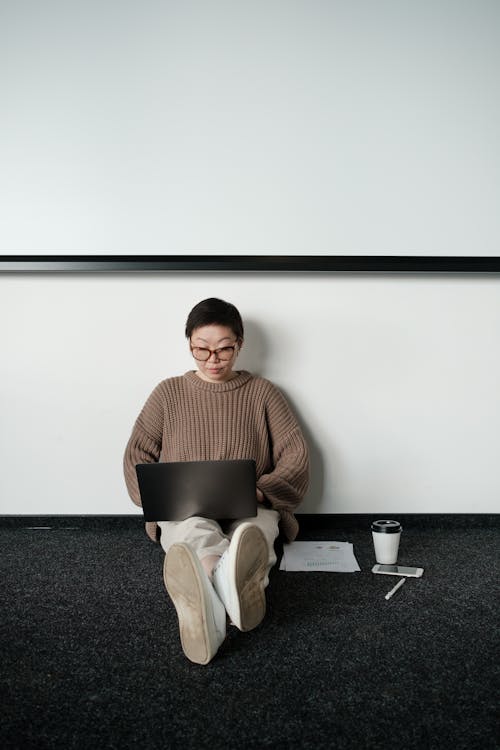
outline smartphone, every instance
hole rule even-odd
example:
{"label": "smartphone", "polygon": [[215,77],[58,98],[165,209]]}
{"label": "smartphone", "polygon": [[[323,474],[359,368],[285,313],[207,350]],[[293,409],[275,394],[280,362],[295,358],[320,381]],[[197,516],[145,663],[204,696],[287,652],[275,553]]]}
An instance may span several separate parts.
{"label": "smartphone", "polygon": [[375,564],[372,569],[372,573],[391,575],[414,577],[421,577],[423,574],[423,568],[399,566],[400,565],[393,565]]}

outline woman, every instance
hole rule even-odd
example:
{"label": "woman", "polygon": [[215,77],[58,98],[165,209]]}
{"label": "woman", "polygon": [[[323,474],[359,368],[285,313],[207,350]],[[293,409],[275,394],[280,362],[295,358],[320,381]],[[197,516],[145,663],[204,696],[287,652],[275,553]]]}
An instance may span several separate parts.
{"label": "woman", "polygon": [[146,524],[146,532],[154,540],[158,530],[165,553],[164,574],[165,585],[177,611],[182,646],[186,656],[193,662],[206,664],[214,657],[226,634],[226,614],[241,631],[254,629],[262,621],[266,610],[264,590],[269,581],[269,571],[276,562],[274,543],[281,527],[287,540],[292,541],[297,535],[298,525],[293,512],[304,496],[308,482],[309,461],[307,447],[299,426],[283,396],[269,380],[233,369],[243,345],[244,330],[240,314],[234,305],[214,298],[201,301],[189,314],[185,332],[198,369],[163,381],[154,389],[136,421],[125,451],[124,464],[125,481],[132,500],[141,505],[135,468],[138,463],[162,461],[187,461],[253,459],[256,463],[258,512],[256,517],[223,524],[201,517],[190,517],[183,521]]}

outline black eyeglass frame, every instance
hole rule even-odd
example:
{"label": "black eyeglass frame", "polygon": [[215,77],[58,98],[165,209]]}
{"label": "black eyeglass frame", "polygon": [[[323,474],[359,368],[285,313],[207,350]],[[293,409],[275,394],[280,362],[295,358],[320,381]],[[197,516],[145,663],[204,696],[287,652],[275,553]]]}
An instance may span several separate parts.
{"label": "black eyeglass frame", "polygon": [[[230,361],[234,355],[235,352],[238,346],[238,342],[235,342],[235,344],[214,349],[211,349],[207,347],[203,347],[193,346],[190,342],[190,350],[193,357],[196,361],[201,361],[205,362],[209,360],[213,353],[215,354],[218,361]],[[195,349],[202,350],[208,352],[208,357],[204,358],[200,358],[195,356],[194,351]],[[232,349],[232,354],[226,360],[220,356],[220,352],[228,349]]]}

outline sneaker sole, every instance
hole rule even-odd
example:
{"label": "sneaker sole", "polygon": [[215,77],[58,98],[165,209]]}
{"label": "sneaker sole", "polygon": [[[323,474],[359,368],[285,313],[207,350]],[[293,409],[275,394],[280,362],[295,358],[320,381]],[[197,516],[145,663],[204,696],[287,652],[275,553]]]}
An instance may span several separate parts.
{"label": "sneaker sole", "polygon": [[266,541],[262,532],[254,526],[245,528],[240,537],[235,556],[235,579],[238,592],[240,621],[233,623],[242,631],[248,631],[253,629],[261,623],[266,613],[266,600],[263,585],[263,581],[266,573],[269,555]]}
{"label": "sneaker sole", "polygon": [[208,595],[203,585],[198,565],[190,548],[186,545],[179,543],[172,546],[165,557],[164,566],[164,580],[167,591],[173,602],[178,616],[180,638],[183,651],[187,658],[194,663],[203,664],[210,662],[218,649],[217,639],[211,626],[207,620],[207,603]]}

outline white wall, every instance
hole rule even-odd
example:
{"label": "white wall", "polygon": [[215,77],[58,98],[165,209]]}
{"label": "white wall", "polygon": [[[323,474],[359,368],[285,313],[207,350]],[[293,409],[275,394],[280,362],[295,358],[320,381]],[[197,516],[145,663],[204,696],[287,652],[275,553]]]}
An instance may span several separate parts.
{"label": "white wall", "polygon": [[191,306],[208,295],[217,295],[237,303],[247,323],[246,347],[239,366],[267,376],[283,389],[302,423],[312,451],[313,479],[302,512],[336,513],[407,512],[497,512],[500,489],[498,458],[500,451],[500,348],[500,281],[499,277],[370,276],[313,274],[156,274],[106,275],[0,275],[0,413],[0,514],[107,514],[135,512],[124,487],[121,464],[124,448],[134,421],[149,393],[161,379],[193,368],[182,331]]}
{"label": "white wall", "polygon": [[500,231],[499,131],[500,5],[496,0],[162,0],[5,0],[0,5],[0,250],[4,252],[153,252],[489,255],[498,254]]}
{"label": "white wall", "polygon": [[[4,0],[0,5],[0,251],[4,253],[115,253],[497,255],[500,244],[499,107],[500,5],[496,0],[210,0]],[[197,300],[217,293],[239,304],[248,322],[248,345],[242,364],[277,381],[295,405],[312,444],[314,480],[303,510],[324,512],[497,511],[499,494],[499,280],[474,277],[188,274],[63,276],[0,276],[0,513],[121,513],[131,511],[121,479],[121,455],[134,418],[156,381],[190,367],[182,335],[185,315]]]}

